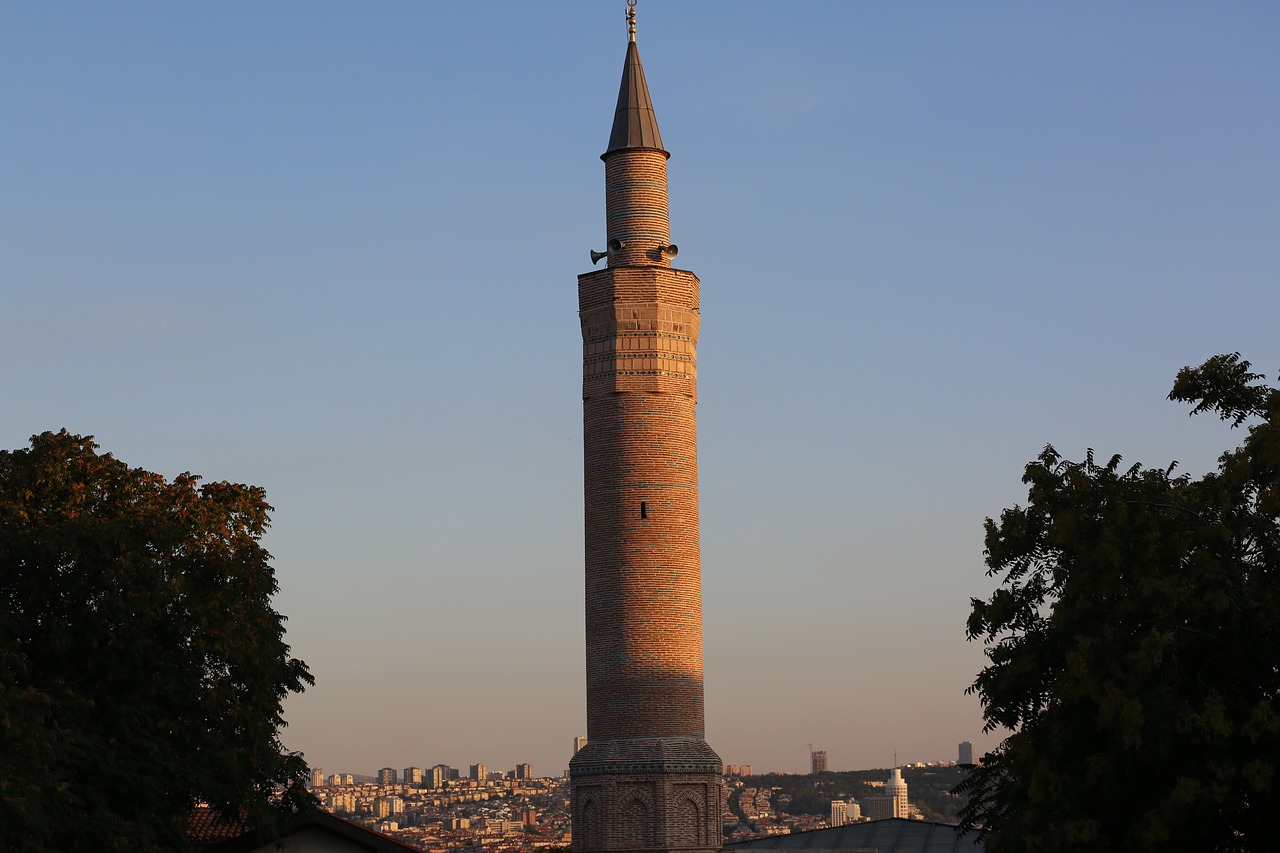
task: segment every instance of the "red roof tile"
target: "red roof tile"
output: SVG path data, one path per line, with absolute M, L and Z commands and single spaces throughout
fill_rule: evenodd
M 196 845 L 208 844 L 237 839 L 250 831 L 242 816 L 228 822 L 218 810 L 201 804 L 192 810 L 189 820 L 189 836 Z

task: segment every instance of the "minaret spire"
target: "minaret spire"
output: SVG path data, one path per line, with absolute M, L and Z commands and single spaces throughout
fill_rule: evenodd
M 661 136 L 635 39 L 635 0 L 628 0 L 628 19 L 629 39 L 612 129 L 605 157 L 617 150 L 631 148 L 649 148 L 664 151 Z

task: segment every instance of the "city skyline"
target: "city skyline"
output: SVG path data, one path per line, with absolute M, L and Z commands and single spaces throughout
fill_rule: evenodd
M 283 743 L 328 772 L 477 764 L 557 776 L 583 733 L 581 369 L 573 278 L 603 246 L 601 164 L 616 86 L 624 3 L 345 6 L 336 2 L 248 9 L 69 3 L 0 9 L 0 102 L 13 127 L 0 140 L 1 351 L 6 363 L 0 442 L 15 449 L 46 428 L 85 433 L 132 466 L 263 485 L 276 510 L 268 536 L 292 649 L 316 674 L 317 686 L 287 701 Z M 984 659 L 963 637 L 969 599 L 995 588 L 982 567 L 982 519 L 1024 499 L 1021 469 L 1044 445 L 1202 473 L 1239 435 L 1164 400 L 1177 368 L 1235 349 L 1272 377 L 1280 364 L 1275 335 L 1280 123 L 1274 46 L 1280 10 L 1260 2 L 1205 8 L 1189 3 L 877 7 L 643 0 L 638 8 L 649 85 L 671 153 L 672 240 L 704 289 L 699 430 L 707 733 L 724 762 L 802 774 L 811 742 L 840 770 L 952 758 L 964 740 L 981 756 L 999 737 L 982 734 L 978 700 L 963 693 Z

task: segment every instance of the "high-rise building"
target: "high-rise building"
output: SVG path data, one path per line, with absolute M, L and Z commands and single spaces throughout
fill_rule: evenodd
M 628 43 L 610 138 L 604 155 L 606 208 L 605 251 L 591 253 L 605 268 L 578 276 L 579 311 L 583 345 L 587 743 L 571 760 L 572 846 L 575 853 L 605 853 L 623 849 L 712 851 L 721 849 L 722 761 L 705 742 L 696 424 L 696 349 L 700 321 L 699 278 L 670 264 L 678 251 L 670 238 L 667 185 L 667 159 L 635 39 L 634 0 L 628 0 Z
M 810 756 L 811 760 L 811 773 L 816 774 L 828 771 L 827 754 L 826 750 L 811 750 Z
M 330 778 L 330 785 L 335 786 L 341 786 L 343 783 L 343 778 L 341 774 L 334 773 Z
M 753 769 L 752 765 L 739 765 L 739 776 L 749 776 L 753 775 Z
M 974 764 L 973 755 L 973 745 L 970 741 L 960 742 L 958 748 L 958 765 L 970 765 Z
M 482 762 L 469 766 L 469 778 L 473 780 L 482 781 L 482 782 L 487 780 L 487 768 Z
M 864 815 L 869 820 L 882 820 L 897 817 L 895 813 L 895 798 L 888 796 L 876 796 L 872 797 L 865 797 L 859 801 Z
M 443 765 L 437 765 L 428 769 L 426 773 L 426 780 L 429 787 L 435 789 L 442 788 L 447 778 L 446 772 L 448 768 Z
M 402 782 L 403 784 L 417 787 L 422 785 L 423 779 L 423 772 L 421 768 L 417 767 L 406 767 L 403 771 Z
M 377 775 L 378 784 L 385 786 L 396 784 L 397 776 L 396 772 L 392 767 L 380 768 Z
M 321 787 L 325 785 L 325 779 L 323 769 L 316 767 L 311 769 L 311 785 L 313 788 L 317 787 Z
M 342 775 L 342 784 L 347 786 L 351 786 L 355 784 L 355 779 L 353 774 L 347 773 Z
M 904 779 L 900 768 L 894 767 L 890 777 L 884 785 L 885 795 L 893 799 L 892 817 L 899 818 L 909 818 L 908 786 Z
M 848 807 L 846 802 L 841 800 L 832 800 L 830 806 L 830 812 L 829 827 L 835 827 L 844 826 L 848 820 Z
M 521 764 L 517 764 L 514 771 L 514 778 L 517 780 L 527 781 L 533 779 L 531 764 L 527 763 L 523 763 Z
M 389 797 L 379 797 L 374 799 L 372 805 L 372 810 L 375 817 L 380 818 L 384 818 L 404 812 L 404 801 L 398 797 L 391 796 Z
M 588 741 L 587 736 L 576 736 L 574 739 L 574 753 L 575 755 L 583 749 L 587 745 Z

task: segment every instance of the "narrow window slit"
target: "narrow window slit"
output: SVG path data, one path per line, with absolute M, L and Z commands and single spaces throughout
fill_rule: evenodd
M 643 520 L 647 518 L 647 502 L 641 501 L 640 504 L 640 516 Z

